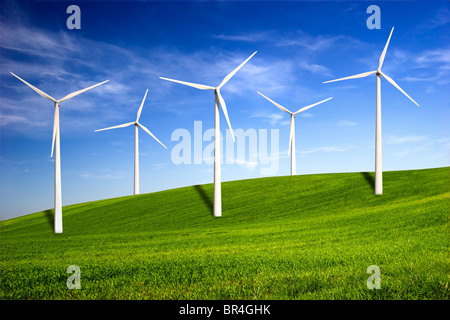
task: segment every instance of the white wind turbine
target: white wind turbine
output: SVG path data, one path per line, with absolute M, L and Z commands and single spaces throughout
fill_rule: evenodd
M 144 126 L 139 122 L 139 120 L 142 110 L 148 91 L 147 89 L 143 99 L 137 113 L 137 116 L 135 121 L 111 127 L 95 130 L 95 132 L 112 129 L 127 127 L 134 124 L 135 128 L 135 147 L 134 170 L 134 195 L 139 194 L 139 155 L 138 132 L 138 127 L 142 128 L 146 132 L 162 145 L 166 149 L 168 148 L 160 141 Z
M 296 171 L 295 142 L 295 115 L 313 107 L 329 100 L 333 98 L 331 97 L 329 98 L 302 108 L 295 112 L 292 112 L 264 95 L 258 91 L 257 90 L 258 93 L 276 106 L 281 110 L 286 112 L 290 114 L 291 119 L 290 124 L 290 131 L 289 144 L 288 155 L 290 152 L 291 158 L 291 175 L 296 175 Z
M 59 111 L 60 103 L 66 100 L 76 96 L 86 91 L 105 83 L 110 80 L 105 81 L 84 89 L 71 93 L 67 95 L 61 99 L 57 100 L 32 85 L 11 72 L 11 74 L 20 80 L 35 91 L 41 96 L 50 100 L 54 102 L 55 111 L 54 116 L 53 134 L 52 143 L 51 157 L 53 157 L 53 151 L 55 151 L 55 178 L 54 185 L 55 183 L 54 192 L 55 192 L 54 199 L 54 233 L 63 233 L 62 216 L 62 206 L 61 183 L 61 175 L 60 152 L 60 136 L 59 115 Z
M 225 102 L 220 93 L 220 90 L 242 66 L 250 60 L 257 52 L 255 52 L 223 79 L 221 83 L 216 87 L 198 84 L 160 77 L 162 79 L 182 84 L 204 90 L 213 90 L 215 95 L 215 118 L 214 153 L 214 216 L 218 217 L 222 216 L 221 195 L 221 166 L 220 161 L 221 161 L 220 138 L 220 128 L 219 105 L 221 106 L 229 127 L 234 142 L 235 140 L 234 134 L 229 119 Z
M 323 82 L 326 83 L 343 80 L 366 77 L 372 74 L 376 74 L 377 79 L 376 94 L 376 136 L 375 165 L 375 194 L 380 195 L 383 193 L 382 176 L 382 150 L 381 127 L 381 83 L 380 76 L 382 76 L 395 87 L 413 102 L 418 106 L 420 106 L 403 90 L 402 90 L 398 84 L 394 82 L 394 80 L 382 72 L 381 68 L 383 64 L 388 46 L 394 29 L 394 26 L 391 30 L 389 37 L 382 53 L 379 59 L 379 65 L 377 70 L 367 72 L 334 80 Z

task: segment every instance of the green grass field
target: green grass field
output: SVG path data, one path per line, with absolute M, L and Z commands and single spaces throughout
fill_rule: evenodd
M 213 184 L 194 186 L 148 194 L 117 198 L 63 207 L 64 234 L 53 234 L 53 209 L 1 222 L 1 299 L 311 299 L 448 299 L 450 267 L 449 251 L 450 167 L 433 169 L 384 172 L 384 195 L 375 197 L 373 190 L 373 173 L 351 173 L 307 175 L 263 178 L 222 183 L 223 218 L 214 218 L 212 214 Z M 78 265 L 81 271 L 81 290 L 68 290 L 66 283 L 69 276 L 65 271 L 69 265 Z M 369 275 L 365 270 L 371 265 L 378 265 L 381 271 L 381 289 L 369 290 L 366 284 Z

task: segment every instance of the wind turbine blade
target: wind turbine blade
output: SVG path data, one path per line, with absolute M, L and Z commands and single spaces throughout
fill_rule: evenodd
M 290 114 L 294 114 L 293 113 L 279 104 L 275 102 L 258 91 L 257 91 L 258 93 L 272 103 L 276 106 L 281 110 L 286 112 Z
M 234 143 L 235 141 L 235 139 L 233 130 L 231 126 L 231 125 L 227 111 L 226 105 L 224 100 L 219 91 L 217 91 L 217 93 L 219 100 L 221 106 L 227 122 L 232 136 Z
M 359 74 L 346 77 L 337 79 L 324 82 L 322 83 L 328 83 L 338 81 L 345 80 L 349 79 L 360 78 L 368 76 L 377 72 L 376 70 L 374 71 L 372 71 Z
M 136 122 L 139 120 L 142 110 L 144 103 L 145 100 L 148 92 L 148 89 L 147 89 L 143 99 L 139 108 L 137 115 Z
M 182 81 L 171 79 L 162 77 L 158 77 L 161 79 L 178 83 L 193 87 L 198 89 L 207 90 L 207 89 L 214 90 L 215 88 L 210 86 L 199 84 Z
M 381 72 L 380 72 L 383 77 L 387 80 L 400 91 L 414 103 L 418 106 L 420 105 L 416 102 L 402 89 L 400 87 L 393 79 Z
M 218 87 L 220 89 L 225 83 L 229 81 L 234 74 L 245 64 L 258 52 L 256 51 L 242 63 L 235 69 L 224 78 Z
M 138 122 L 138 126 L 142 128 L 145 131 L 157 141 L 165 148 L 167 149 L 167 147 L 152 134 L 147 128 L 139 123 Z
M 295 112 L 294 111 L 294 115 L 304 111 L 317 105 L 327 101 L 333 98 L 334 97 L 331 97 L 329 98 L 316 103 L 302 108 Z
M 379 65 L 378 70 L 380 70 L 385 58 L 386 52 L 391 38 L 392 32 L 393 34 L 394 27 L 392 27 L 389 37 L 384 48 L 379 60 Z
M 136 123 L 136 122 L 132 121 L 134 122 L 131 122 L 115 126 L 101 129 L 95 130 L 95 132 L 106 130 L 120 128 L 129 126 Z
M 56 136 L 58 127 L 59 127 L 59 118 L 58 114 L 59 110 L 55 109 L 60 107 L 55 106 L 55 107 L 54 120 L 53 133 L 52 142 L 51 157 L 53 157 L 53 153 L 54 149 Z
M 11 72 L 10 72 L 11 74 L 20 80 L 35 91 L 36 92 L 43 97 L 53 101 L 54 102 L 58 101 L 46 93 L 35 87 L 29 83 L 22 79 L 18 76 Z
M 100 85 L 105 83 L 109 81 L 110 80 L 107 80 L 102 82 L 84 89 L 74 92 L 69 94 L 63 98 L 57 101 L 60 102 L 61 102 L 71 98 L 82 93 Z

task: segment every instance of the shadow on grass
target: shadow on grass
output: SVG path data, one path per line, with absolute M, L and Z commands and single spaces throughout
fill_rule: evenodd
M 194 187 L 195 189 L 198 193 L 209 210 L 212 216 L 213 214 L 214 216 L 214 207 L 213 203 L 210 198 L 206 193 L 202 186 L 200 185 L 195 185 Z
M 367 182 L 371 187 L 374 192 L 375 189 L 375 182 L 374 178 L 371 173 L 367 172 L 363 172 L 361 173 Z
M 45 215 L 52 230 L 54 229 L 54 210 L 48 209 L 44 211 Z

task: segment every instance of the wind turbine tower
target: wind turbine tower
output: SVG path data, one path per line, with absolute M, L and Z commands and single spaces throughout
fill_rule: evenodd
M 62 214 L 62 206 L 61 183 L 61 174 L 60 151 L 60 134 L 59 113 L 60 103 L 76 96 L 82 93 L 109 81 L 107 80 L 87 88 L 69 94 L 61 99 L 57 100 L 46 93 L 35 87 L 18 76 L 11 72 L 11 74 L 24 83 L 43 97 L 48 99 L 54 102 L 54 120 L 53 131 L 52 146 L 51 157 L 53 157 L 53 151 L 55 151 L 55 163 L 54 202 L 54 233 L 63 233 Z
M 388 46 L 394 29 L 394 26 L 391 30 L 390 34 L 385 46 L 379 59 L 379 64 L 377 70 L 367 72 L 355 75 L 337 79 L 324 82 L 326 83 L 350 79 L 360 78 L 370 76 L 368 75 L 376 74 L 376 128 L 375 151 L 375 194 L 380 196 L 383 192 L 382 169 L 382 146 L 381 123 L 381 76 L 382 76 L 395 87 L 414 103 L 418 106 L 420 105 L 415 101 L 391 78 L 382 72 L 381 68 L 383 64 Z
M 264 95 L 258 91 L 258 93 L 276 106 L 281 110 L 290 114 L 291 121 L 290 122 L 290 133 L 289 142 L 288 155 L 290 152 L 291 158 L 291 176 L 296 175 L 296 161 L 295 140 L 295 117 L 297 114 L 307 110 L 317 105 L 332 99 L 332 97 L 329 98 L 302 108 L 295 112 L 292 112 L 274 101 Z
M 95 132 L 107 130 L 126 127 L 134 125 L 135 129 L 135 142 L 134 165 L 134 193 L 135 195 L 140 193 L 139 186 L 139 141 L 138 136 L 139 132 L 138 128 L 141 128 L 151 136 L 165 148 L 168 149 L 164 144 L 155 137 L 153 133 L 149 131 L 146 127 L 139 122 L 142 110 L 148 92 L 148 88 L 145 93 L 144 97 L 138 110 L 136 120 L 134 121 L 111 127 L 95 130 Z
M 224 78 L 220 84 L 216 87 L 182 81 L 161 77 L 161 79 L 182 84 L 199 89 L 206 90 L 213 90 L 215 95 L 215 126 L 214 149 L 214 216 L 218 217 L 222 216 L 221 193 L 221 167 L 220 130 L 219 104 L 221 106 L 229 127 L 234 142 L 235 139 L 228 115 L 226 105 L 224 100 L 220 93 L 220 90 L 242 66 L 248 62 L 256 53 L 255 52 Z

